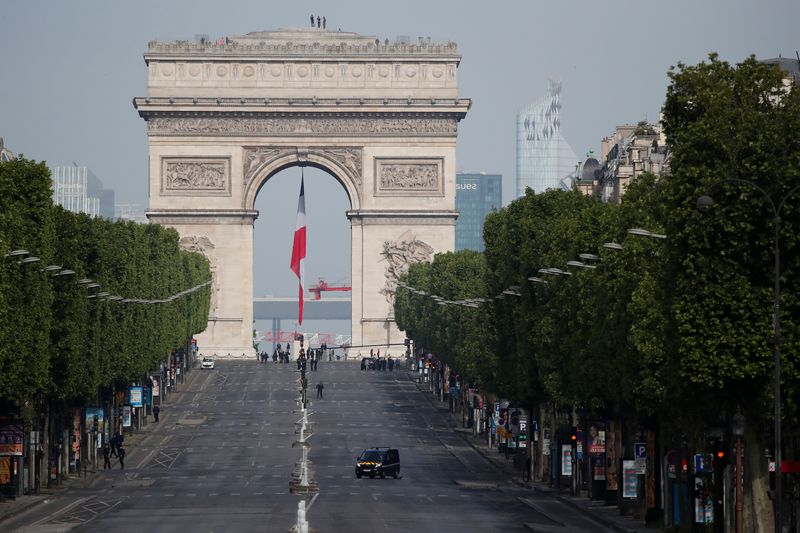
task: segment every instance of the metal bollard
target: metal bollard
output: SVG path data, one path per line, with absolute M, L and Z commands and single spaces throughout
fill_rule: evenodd
M 308 533 L 308 523 L 306 520 L 306 504 L 305 500 L 298 502 L 297 520 L 296 529 L 297 533 Z

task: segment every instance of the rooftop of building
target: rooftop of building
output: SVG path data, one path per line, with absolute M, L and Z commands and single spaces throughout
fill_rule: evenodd
M 800 57 L 796 58 L 787 58 L 779 57 L 776 58 L 761 60 L 762 63 L 770 65 L 776 65 L 788 73 L 795 83 L 800 85 Z
M 228 36 L 217 39 L 206 39 L 165 41 L 153 40 L 148 43 L 148 53 L 185 53 L 232 55 L 248 54 L 258 52 L 280 53 L 286 55 L 312 55 L 319 52 L 328 55 L 415 55 L 458 56 L 457 44 L 453 42 L 438 43 L 431 41 L 431 37 L 418 37 L 416 43 L 406 36 L 399 36 L 392 43 L 388 38 L 382 40 L 374 36 L 367 36 L 345 31 L 321 28 L 303 27 L 292 27 L 273 30 L 257 31 L 238 36 Z

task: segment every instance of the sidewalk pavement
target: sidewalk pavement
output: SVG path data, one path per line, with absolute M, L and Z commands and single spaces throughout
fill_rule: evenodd
M 104 470 L 99 467 L 103 464 L 100 457 L 97 470 L 92 469 L 71 475 L 59 484 L 50 487 L 42 486 L 39 495 L 28 494 L 17 498 L 0 500 L 0 524 L 4 521 L 20 514 L 40 504 L 45 503 L 59 497 L 72 488 L 88 488 Z M 165 417 L 162 413 L 161 421 L 157 423 L 151 420 L 137 432 L 130 435 L 125 436 L 125 447 L 127 451 L 140 443 L 160 424 L 164 424 Z M 111 457 L 112 469 L 118 469 L 118 459 Z M 182 392 L 177 390 L 172 394 Z
M 497 468 L 507 474 L 509 481 L 517 485 L 542 494 L 548 494 L 581 513 L 611 529 L 623 533 L 630 533 L 653 532 L 654 528 L 646 528 L 645 525 L 629 516 L 625 516 L 620 514 L 617 506 L 610 506 L 587 497 L 575 496 L 552 487 L 542 482 L 528 482 L 522 481 L 522 473 L 514 468 L 513 455 L 507 459 L 494 448 L 489 448 L 485 435 L 474 436 L 472 428 L 462 428 L 460 417 L 455 413 L 450 412 L 447 404 L 438 401 L 434 395 L 429 391 L 429 383 L 419 382 L 417 372 L 409 371 L 408 377 L 429 400 L 434 408 L 446 415 L 448 422 L 452 429 L 463 437 L 465 441 Z

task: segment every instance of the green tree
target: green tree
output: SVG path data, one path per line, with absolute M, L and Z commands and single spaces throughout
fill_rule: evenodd
M 16 249 L 25 249 L 40 258 L 40 262 L 20 263 L 26 257 L 0 257 L 0 401 L 19 406 L 39 398 L 49 390 L 50 328 L 52 317 L 52 291 L 47 275 L 40 271 L 41 267 L 51 264 L 53 256 L 54 230 L 51 207 L 51 186 L 50 173 L 46 166 L 20 157 L 12 161 L 0 163 L 0 251 L 4 255 Z
M 670 72 L 671 82 L 664 107 L 664 128 L 672 151 L 672 174 L 664 187 L 665 225 L 671 239 L 666 281 L 673 292 L 672 314 L 679 340 L 674 366 L 680 393 L 702 399 L 709 411 L 717 414 L 704 422 L 725 422 L 737 410 L 743 410 L 748 421 L 747 464 L 760 523 L 747 530 L 771 529 L 770 512 L 765 508 L 766 474 L 761 452 L 770 442 L 760 430 L 771 421 L 772 348 L 773 230 L 771 208 L 755 187 L 719 181 L 730 179 L 748 180 L 762 188 L 776 203 L 796 185 L 800 172 L 800 90 L 782 83 L 784 75 L 778 68 L 761 64 L 752 57 L 734 67 L 711 54 L 708 61 L 692 66 L 680 64 Z M 798 370 L 800 284 L 800 193 L 788 199 L 781 216 L 782 316 L 785 337 L 783 367 L 785 420 L 797 424 Z M 701 214 L 695 208 L 697 199 L 712 188 L 711 192 L 716 204 L 711 213 Z

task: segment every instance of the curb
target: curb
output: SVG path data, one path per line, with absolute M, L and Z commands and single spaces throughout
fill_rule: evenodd
M 45 496 L 40 497 L 38 496 L 23 496 L 19 498 L 36 498 L 26 502 L 22 502 L 14 508 L 0 515 L 0 524 L 33 508 L 37 505 L 45 502 L 49 499 Z M 0 509 L 2 509 L 2 504 L 0 504 Z
M 642 529 L 626 528 L 618 524 L 606 517 L 602 515 L 591 511 L 578 504 L 570 498 L 562 495 L 555 491 L 547 491 L 540 488 L 535 484 L 521 481 L 510 476 L 510 482 L 520 487 L 528 489 L 541 494 L 547 494 L 562 502 L 583 515 L 619 533 L 639 533 Z M 454 425 L 450 424 L 448 419 L 448 427 L 457 434 L 461 435 L 463 440 L 496 468 L 504 472 L 506 471 L 506 465 L 496 462 L 496 460 L 486 454 L 487 450 L 482 447 L 477 445 L 470 439 L 471 433 L 467 434 Z M 416 377 L 412 377 L 411 373 L 407 372 L 408 379 L 417 386 L 419 392 L 428 393 L 417 380 Z M 434 399 L 425 394 L 431 406 L 438 409 Z
M 640 530 L 625 528 L 604 516 L 593 513 L 579 505 L 567 497 L 556 494 L 556 499 L 564 503 L 570 507 L 576 510 L 609 528 L 620 533 L 638 533 Z

